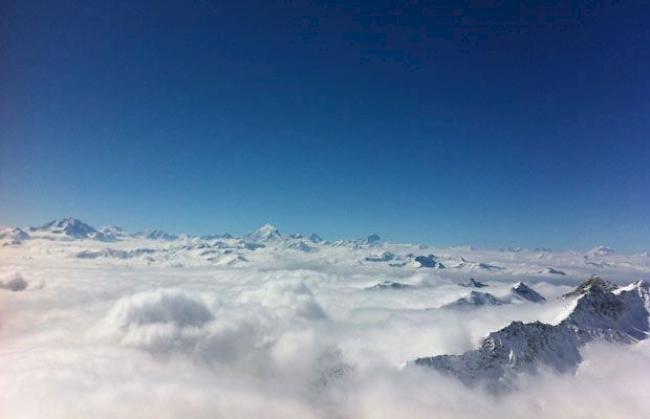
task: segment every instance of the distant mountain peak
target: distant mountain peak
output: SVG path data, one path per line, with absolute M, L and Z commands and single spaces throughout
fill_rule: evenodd
M 51 221 L 39 227 L 30 227 L 30 231 L 34 232 L 38 232 L 38 231 L 51 233 L 55 235 L 64 236 L 70 239 L 91 239 L 106 240 L 108 238 L 91 226 L 76 218 L 72 217 L 66 217 L 66 218 Z
M 266 223 L 255 231 L 249 235 L 249 238 L 256 240 L 271 240 L 280 239 L 282 236 L 277 228 L 273 225 L 269 223 Z

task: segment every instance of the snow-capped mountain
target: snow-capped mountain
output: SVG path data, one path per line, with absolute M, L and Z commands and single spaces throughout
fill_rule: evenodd
M 274 226 L 268 223 L 259 228 L 255 231 L 247 236 L 250 240 L 259 241 L 267 241 L 278 240 L 282 238 L 279 230 Z
M 513 375 L 521 372 L 534 373 L 541 367 L 549 368 L 560 373 L 574 371 L 582 359 L 578 348 L 593 340 L 601 340 L 628 343 L 647 338 L 650 328 L 648 317 L 650 313 L 650 289 L 647 282 L 639 281 L 619 289 L 614 289 L 599 278 L 591 278 L 568 295 L 575 296 L 572 310 L 558 325 L 552 325 L 539 322 L 525 323 L 517 321 L 498 331 L 489 334 L 481 343 L 478 349 L 459 355 L 444 355 L 415 359 L 413 365 L 430 367 L 444 374 L 456 376 L 464 383 L 470 385 L 485 383 L 495 391 L 511 387 Z
M 17 245 L 30 238 L 29 234 L 25 232 L 25 231 L 18 227 L 0 227 L 0 239 L 3 243 L 3 245 Z
M 53 220 L 39 227 L 30 227 L 30 233 L 36 233 L 32 235 L 41 235 L 48 238 L 57 239 L 65 239 L 69 240 L 76 239 L 93 239 L 105 241 L 109 241 L 109 238 L 89 225 L 75 218 L 68 217 L 60 220 Z

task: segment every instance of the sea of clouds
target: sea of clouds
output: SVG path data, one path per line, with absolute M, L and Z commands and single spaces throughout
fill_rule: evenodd
M 496 395 L 479 388 L 468 388 L 453 378 L 422 368 L 405 367 L 407 362 L 421 356 L 462 352 L 474 348 L 482 337 L 514 320 L 558 322 L 566 308 L 558 298 L 583 277 L 551 278 L 521 274 L 487 274 L 482 277 L 496 296 L 505 295 L 514 282 L 523 279 L 550 300 L 545 304 L 515 304 L 458 311 L 437 308 L 469 293 L 457 284 L 468 276 L 425 269 L 407 269 L 360 263 L 364 251 L 323 251 L 316 256 L 293 251 L 257 250 L 245 265 L 234 267 L 149 264 L 77 259 L 67 245 L 42 241 L 0 251 L 0 418 L 427 418 L 642 418 L 650 414 L 647 384 L 650 377 L 650 341 L 627 346 L 595 343 L 581 350 L 585 360 L 574 375 L 559 375 L 546 371 L 534 376 L 521 376 L 515 391 Z M 416 287 L 407 289 L 367 290 L 370 285 L 393 279 Z M 627 276 L 637 279 L 639 269 Z M 627 282 L 625 276 L 609 279 Z

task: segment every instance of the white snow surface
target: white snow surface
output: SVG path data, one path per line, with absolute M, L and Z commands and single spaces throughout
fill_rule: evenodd
M 97 230 L 72 218 L 37 228 L 2 228 L 0 239 L 0 418 L 324 418 L 351 418 L 592 417 L 638 418 L 650 416 L 646 387 L 650 371 L 650 344 L 638 327 L 647 321 L 648 296 L 637 281 L 650 279 L 650 256 L 602 250 L 555 252 L 545 249 L 478 249 L 470 246 L 448 248 L 392 243 L 379 239 L 323 241 L 282 234 L 270 224 L 247 236 L 213 235 L 209 239 L 159 232 L 132 234 L 115 227 Z M 413 368 L 413 360 L 472 352 L 484 345 L 506 349 L 507 371 L 492 364 L 476 374 L 514 384 L 505 393 L 495 394 L 489 385 L 472 385 L 473 381 L 431 368 Z M 562 298 L 594 273 L 618 286 L 607 291 L 617 303 L 633 308 L 614 320 L 598 315 L 604 305 L 583 294 Z M 469 278 L 487 285 L 478 292 L 490 294 L 502 304 L 481 304 L 465 311 L 443 308 L 461 298 L 472 302 Z M 513 296 L 512 287 L 521 282 L 547 300 L 537 303 Z M 529 364 L 531 341 L 544 345 L 534 367 Z M 558 325 L 598 331 L 585 337 Z

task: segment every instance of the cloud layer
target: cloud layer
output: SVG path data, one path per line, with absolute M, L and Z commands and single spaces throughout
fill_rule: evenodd
M 593 342 L 580 350 L 584 360 L 574 375 L 543 371 L 535 376 L 518 376 L 518 390 L 497 396 L 479 388 L 469 389 L 457 380 L 426 369 L 403 368 L 406 362 L 419 357 L 468 351 L 483 337 L 515 320 L 557 323 L 568 308 L 557 297 L 569 290 L 589 273 L 582 264 L 582 255 L 552 254 L 542 264 L 560 267 L 567 275 L 539 274 L 539 255 L 524 256 L 516 252 L 499 254 L 468 249 L 426 250 L 507 267 L 506 271 L 463 270 L 389 266 L 392 261 L 370 262 L 365 258 L 389 250 L 397 259 L 418 249 L 387 245 L 378 248 L 330 247 L 307 252 L 269 245 L 255 250 L 242 248 L 247 261 L 241 265 L 193 263 L 207 249 L 183 242 L 173 254 L 169 243 L 110 243 L 121 250 L 152 248 L 136 258 L 78 258 L 79 251 L 102 252 L 106 245 L 90 241 L 62 242 L 39 240 L 4 250 L 0 257 L 0 371 L 0 417 L 15 418 L 255 418 L 259 417 L 280 418 L 473 418 L 477 417 L 526 418 L 646 417 L 650 410 L 645 388 L 650 372 L 650 344 L 646 341 L 626 346 Z M 465 285 L 471 276 L 489 285 L 481 289 L 508 303 L 465 310 L 440 308 L 471 293 Z M 549 301 L 538 304 L 511 298 L 511 287 L 521 279 Z M 646 274 L 648 265 L 637 263 L 617 270 L 608 278 L 623 283 Z M 403 288 L 369 288 L 386 280 L 411 285 Z

